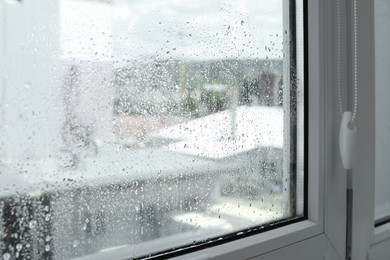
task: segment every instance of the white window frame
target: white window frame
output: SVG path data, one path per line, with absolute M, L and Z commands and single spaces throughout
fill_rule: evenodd
M 357 113 L 358 145 L 355 167 L 352 171 L 353 179 L 353 210 L 352 233 L 353 237 L 352 244 L 352 259 L 359 259 L 380 260 L 390 259 L 390 223 L 388 223 L 375 227 L 375 101 L 375 47 L 374 0 L 357 0 L 358 6 L 358 42 L 359 50 L 358 54 L 359 112 Z
M 307 2 L 308 15 L 307 19 L 308 25 L 308 71 L 309 75 L 308 92 L 308 115 L 309 119 L 308 136 L 308 219 L 297 223 L 292 224 L 259 234 L 181 256 L 175 259 L 246 259 L 250 258 L 261 259 L 284 259 L 284 257 L 291 259 L 328 259 L 344 259 L 345 254 L 346 232 L 346 187 L 347 183 L 346 174 L 342 168 L 338 156 L 338 140 L 339 112 L 337 108 L 337 92 L 334 87 L 335 63 L 334 48 L 336 44 L 336 30 L 333 26 L 334 19 L 330 19 L 335 12 L 335 5 L 331 1 L 311 0 Z

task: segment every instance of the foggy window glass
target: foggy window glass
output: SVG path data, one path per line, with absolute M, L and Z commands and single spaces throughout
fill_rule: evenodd
M 304 217 L 304 185 L 303 22 L 302 1 L 272 0 L 217 1 L 171 0 L 162 1 L 88 0 L 41 0 L 37 1 L 0 1 L 0 174 L 0 259 L 119 259 L 153 255 L 173 249 L 196 246 L 234 236 L 239 238 L 249 232 L 257 232 L 279 223 Z

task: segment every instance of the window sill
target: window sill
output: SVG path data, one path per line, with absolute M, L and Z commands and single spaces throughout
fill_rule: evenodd
M 245 258 L 246 259 L 264 254 L 297 242 L 319 235 L 322 231 L 318 224 L 309 220 L 305 220 L 300 222 L 292 224 L 256 235 L 237 240 L 229 243 L 227 243 L 203 250 L 175 258 L 176 259 L 207 259 L 211 258 L 224 259 L 241 259 Z
M 386 224 L 381 225 L 375 228 L 374 232 L 374 236 L 372 240 L 372 245 L 378 244 L 379 243 L 385 240 L 390 238 L 390 223 L 386 223 Z
M 318 235 L 322 232 L 317 223 L 309 220 L 305 220 L 300 222 L 292 224 L 259 234 L 240 239 L 191 253 L 176 257 L 175 259 L 206 259 L 213 258 L 226 259 L 226 257 L 233 259 L 249 258 L 264 254 L 286 246 Z M 77 258 L 74 260 L 101 259 L 121 259 L 133 257 L 138 253 L 135 252 L 145 252 L 145 247 L 149 248 L 167 248 L 172 247 L 172 244 L 180 240 L 176 236 L 162 241 L 150 241 L 132 246 L 126 246 L 109 249 L 95 254 Z M 189 233 L 187 234 L 182 234 L 176 235 L 182 237 L 192 235 Z M 164 244 L 170 244 L 165 246 Z

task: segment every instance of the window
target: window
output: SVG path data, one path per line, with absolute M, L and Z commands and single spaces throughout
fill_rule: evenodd
M 45 258 L 64 259 L 83 257 L 142 257 L 179 254 L 245 237 L 305 219 L 307 215 L 305 192 L 307 183 L 305 153 L 305 129 L 307 118 L 305 106 L 303 1 L 268 0 L 264 1 L 117 1 L 48 0 L 39 2 L 2 3 L 2 59 L 8 66 L 1 74 L 0 179 L 0 223 L 2 235 L 0 245 L 3 259 Z

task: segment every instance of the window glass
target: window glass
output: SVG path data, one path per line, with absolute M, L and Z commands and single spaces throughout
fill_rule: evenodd
M 390 78 L 388 72 L 388 68 L 390 65 L 390 52 L 387 43 L 390 39 L 390 2 L 381 0 L 375 0 L 375 74 L 375 106 L 376 111 L 375 122 L 375 169 L 375 216 L 377 224 L 390 221 L 390 192 L 389 188 L 390 182 L 389 165 L 390 145 L 390 121 L 388 117 L 388 111 L 390 111 L 389 101 L 390 95 L 390 90 L 389 86 Z
M 276 0 L 214 1 L 175 0 L 157 1 L 93 0 L 65 0 L 15 1 L 0 1 L 1 64 L 0 99 L 0 255 L 3 259 L 65 259 L 81 257 L 107 259 L 144 256 L 171 249 L 194 245 L 240 235 L 304 215 L 304 178 L 303 43 L 302 8 L 300 2 Z

